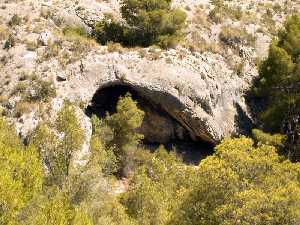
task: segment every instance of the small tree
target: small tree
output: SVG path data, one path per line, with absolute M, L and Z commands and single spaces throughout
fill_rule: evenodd
M 261 114 L 261 118 L 264 123 L 264 128 L 269 131 L 274 132 L 280 132 L 287 135 L 287 144 L 288 148 L 287 152 L 290 159 L 296 160 L 300 160 L 300 138 L 296 128 L 300 123 L 300 64 L 299 60 L 300 54 L 300 16 L 293 15 L 286 21 L 284 29 L 279 33 L 277 41 L 273 41 L 269 50 L 269 57 L 260 65 L 260 78 L 256 92 L 261 98 L 265 100 L 265 106 Z
M 65 181 L 69 174 L 70 168 L 74 154 L 74 153 L 80 149 L 83 143 L 84 134 L 81 128 L 76 115 L 74 106 L 69 102 L 65 102 L 62 108 L 58 113 L 54 126 L 50 128 L 47 124 L 41 124 L 33 135 L 33 143 L 37 146 L 50 174 L 49 178 L 49 182 L 61 186 Z
M 134 160 L 134 154 L 138 145 L 144 136 L 135 130 L 141 126 L 144 116 L 144 112 L 137 107 L 137 102 L 132 99 L 130 94 L 126 94 L 124 97 L 120 97 L 117 106 L 116 113 L 110 115 L 108 113 L 105 119 L 101 121 L 95 117 L 92 118 L 93 124 L 92 151 L 97 156 L 93 156 L 104 166 L 103 168 L 107 173 L 113 172 L 117 167 L 117 171 L 123 175 L 128 173 L 124 171 L 130 171 L 133 165 L 132 164 Z
M 76 151 L 80 150 L 82 146 L 84 138 L 84 134 L 76 115 L 74 106 L 69 102 L 65 102 L 61 110 L 59 111 L 58 116 L 56 122 L 57 130 L 63 134 L 62 142 L 62 146 L 61 146 L 63 154 L 63 165 L 64 169 L 63 170 L 65 175 L 67 176 L 69 172 L 69 168 L 71 163 L 72 157 Z
M 121 42 L 126 45 L 134 46 L 135 45 L 148 46 L 156 43 L 162 47 L 173 47 L 183 36 L 181 32 L 186 20 L 186 13 L 179 9 L 171 9 L 171 0 L 123 0 L 121 3 L 121 13 L 127 24 L 121 25 L 112 18 L 110 18 L 100 22 L 96 25 L 95 30 L 97 39 L 102 43 L 109 41 Z
M 171 9 L 171 0 L 138 0 L 140 1 L 132 0 L 123 0 L 121 4 L 121 9 L 122 17 L 125 19 L 129 26 L 133 27 L 138 35 L 137 38 L 138 38 L 137 42 L 143 45 L 148 45 L 156 43 L 160 44 L 164 47 L 168 47 L 168 45 L 172 45 L 171 43 L 172 39 L 178 38 L 181 34 L 180 35 L 180 31 L 183 27 L 184 23 L 186 19 L 186 14 L 182 11 L 178 9 Z

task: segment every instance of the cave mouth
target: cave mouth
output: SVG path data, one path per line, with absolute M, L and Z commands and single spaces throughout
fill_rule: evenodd
M 116 106 L 120 96 L 123 96 L 130 92 L 132 98 L 137 102 L 139 108 L 145 112 L 144 119 L 142 125 L 137 131 L 144 135 L 143 143 L 143 147 L 150 150 L 155 150 L 161 143 L 169 150 L 176 149 L 176 152 L 180 154 L 185 162 L 191 164 L 198 164 L 200 160 L 213 153 L 213 144 L 194 138 L 187 129 L 186 129 L 177 121 L 158 105 L 145 96 L 135 88 L 124 84 L 114 84 L 109 86 L 98 89 L 94 95 L 89 105 L 86 109 L 86 114 L 89 116 L 95 115 L 103 119 L 108 111 L 111 114 L 116 112 Z

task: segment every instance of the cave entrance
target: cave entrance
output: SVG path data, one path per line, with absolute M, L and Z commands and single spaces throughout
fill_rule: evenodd
M 170 150 L 175 148 L 178 153 L 182 155 L 184 161 L 190 164 L 198 164 L 200 160 L 213 153 L 213 145 L 209 143 L 199 140 L 195 140 L 187 129 L 186 129 L 177 121 L 173 118 L 157 104 L 154 103 L 133 87 L 127 85 L 115 84 L 100 89 L 95 93 L 89 106 L 87 107 L 86 112 L 88 116 L 96 115 L 100 118 L 104 118 L 107 111 L 111 114 L 116 112 L 116 106 L 120 96 L 126 95 L 126 93 L 130 93 L 133 99 L 138 102 L 138 107 L 145 112 L 145 116 L 142 125 L 137 131 L 144 135 L 143 145 L 146 149 L 153 150 L 157 148 L 162 143 L 166 148 Z

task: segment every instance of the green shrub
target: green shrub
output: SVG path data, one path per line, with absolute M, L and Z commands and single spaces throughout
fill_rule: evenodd
M 30 91 L 28 91 L 25 97 L 28 101 L 47 101 L 51 98 L 57 97 L 56 96 L 56 91 L 52 81 L 46 81 L 39 79 L 35 81 L 34 81 L 31 87 L 32 92 Z
M 214 6 L 214 7 L 209 13 L 209 17 L 213 22 L 217 23 L 217 24 L 222 22 L 223 19 L 229 18 L 233 20 L 241 20 L 243 16 L 243 13 L 240 7 L 231 7 L 226 4 L 225 4 L 223 0 L 212 0 L 211 2 Z
M 73 36 L 77 35 L 80 36 L 87 37 L 89 36 L 84 27 L 67 26 L 66 26 L 63 30 L 63 34 L 67 36 Z
M 39 60 L 43 61 L 48 60 L 54 57 L 58 56 L 59 53 L 61 49 L 61 46 L 59 42 L 55 41 L 49 39 L 48 42 L 47 47 L 43 53 L 42 52 L 41 59 Z
M 299 164 L 294 164 L 288 161 L 282 162 L 274 147 L 264 145 L 256 147 L 251 139 L 243 137 L 236 139 L 226 139 L 219 145 L 215 148 L 215 154 L 201 162 L 194 178 L 195 183 L 190 190 L 182 193 L 182 200 L 178 207 L 173 211 L 170 222 L 166 223 L 171 225 L 213 224 L 278 224 L 291 224 L 300 222 L 300 212 L 298 206 L 300 202 L 300 189 L 298 176 L 300 172 Z
M 285 135 L 277 134 L 272 135 L 264 132 L 260 130 L 256 129 L 253 129 L 252 131 L 253 139 L 260 145 L 262 144 L 269 145 L 273 146 L 279 149 L 283 148 L 286 140 L 286 136 Z
M 107 48 L 108 52 L 117 52 L 122 53 L 123 48 L 121 44 L 119 43 L 117 43 L 109 41 L 107 44 Z
M 43 174 L 42 171 L 42 164 L 39 158 L 38 153 L 33 146 L 26 147 L 22 144 L 18 137 L 14 127 L 10 126 L 4 118 L 0 116 L 0 157 L 1 155 L 0 165 L 1 169 L 0 174 L 0 203 L 1 207 L 0 220 L 0 224 L 20 224 L 20 216 L 22 212 L 31 201 L 38 196 L 42 189 Z
M 23 82 L 18 82 L 15 86 L 11 94 L 11 95 L 22 94 L 26 91 L 29 85 L 27 83 Z
M 14 15 L 13 16 L 8 23 L 9 26 L 13 27 L 21 24 L 22 20 L 22 18 L 21 18 L 16 14 Z
M 160 0 L 155 2 L 151 2 L 144 0 L 134 1 L 136 0 L 123 0 L 121 3 L 121 11 L 122 17 L 127 21 L 126 25 L 118 23 L 112 17 L 107 17 L 102 21 L 99 22 L 95 25 L 94 34 L 96 38 L 100 43 L 105 44 L 109 41 L 118 42 L 130 46 L 148 46 L 156 44 L 166 48 L 175 46 L 183 36 L 181 30 L 184 26 L 186 18 L 186 14 L 182 10 L 176 9 L 171 9 L 171 1 L 167 0 Z
M 227 45 L 231 46 L 235 46 L 239 44 L 244 44 L 253 45 L 255 41 L 255 37 L 247 33 L 248 32 L 244 29 L 242 29 L 234 27 L 227 26 L 223 26 L 220 33 L 219 37 L 222 42 Z
M 260 78 L 256 87 L 254 90 L 256 95 L 264 100 L 265 105 L 260 115 L 260 117 L 264 124 L 264 129 L 270 132 L 278 133 L 282 132 L 287 135 L 288 140 L 287 143 L 288 148 L 286 150 L 288 153 L 289 157 L 297 156 L 300 151 L 299 145 L 300 141 L 297 135 L 296 127 L 299 123 L 298 119 L 300 112 L 300 96 L 299 92 L 300 72 L 300 66 L 299 62 L 300 52 L 300 16 L 294 15 L 287 19 L 284 29 L 281 30 L 278 35 L 278 40 L 273 41 L 270 46 L 268 58 L 260 64 Z M 299 156 L 293 159 L 294 160 L 299 160 Z
M 90 34 L 88 34 L 84 27 L 76 27 L 68 26 L 63 29 L 63 35 L 62 39 L 72 43 L 69 49 L 72 53 L 68 56 L 67 56 L 64 50 L 60 55 L 60 61 L 64 66 L 69 63 L 77 60 L 80 59 L 81 55 L 86 52 L 95 47 L 96 42 L 90 37 Z M 65 56 L 66 57 L 66 56 L 68 57 L 64 59 Z

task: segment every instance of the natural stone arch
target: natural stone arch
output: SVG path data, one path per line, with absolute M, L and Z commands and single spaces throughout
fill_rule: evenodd
M 184 112 L 186 108 L 177 98 L 167 93 L 154 89 L 148 90 L 150 89 L 140 86 L 134 86 L 121 81 L 119 82 L 114 82 L 104 85 L 97 89 L 87 109 L 87 115 L 95 114 L 101 117 L 104 117 L 106 112 L 115 112 L 115 107 L 119 97 L 124 95 L 129 92 L 134 100 L 137 100 L 139 106 L 145 113 L 145 119 L 139 131 L 144 134 L 146 143 L 156 143 L 165 144 L 169 142 L 177 140 L 199 142 L 197 141 L 214 143 L 214 139 L 207 137 L 203 138 L 194 132 L 194 128 L 189 126 L 187 121 L 184 120 L 185 117 Z

